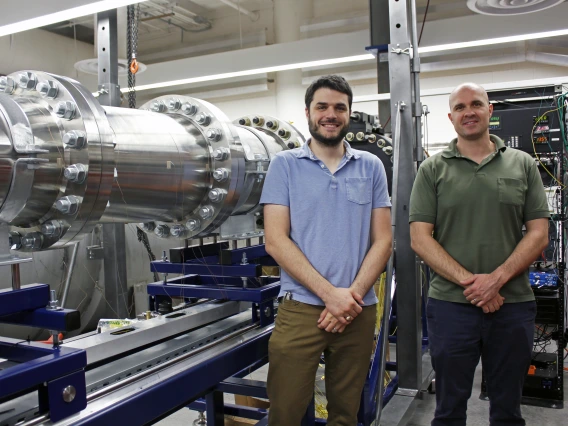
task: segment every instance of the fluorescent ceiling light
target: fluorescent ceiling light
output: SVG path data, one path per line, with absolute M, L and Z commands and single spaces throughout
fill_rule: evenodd
M 0 27 L 0 37 L 11 34 L 49 25 L 55 23 L 101 12 L 108 10 L 115 9 L 125 6 L 146 1 L 148 0 L 103 0 L 89 4 L 60 11 L 46 15 L 6 25 Z
M 136 86 L 136 90 L 140 91 L 202 82 L 219 80 L 236 77 L 250 75 L 282 71 L 323 66 L 344 63 L 348 63 L 369 60 L 375 57 L 371 54 L 365 54 L 353 56 L 290 64 L 218 74 L 195 77 L 184 79 L 154 83 Z M 421 47 L 418 49 L 419 53 L 442 51 L 454 49 L 460 49 L 479 46 L 492 45 L 527 40 L 568 35 L 568 29 L 561 30 L 528 34 L 497 38 L 432 46 Z M 127 87 L 120 90 L 124 93 L 128 92 Z
M 472 47 L 491 45 L 521 41 L 568 35 L 568 29 L 559 30 L 539 33 L 534 33 L 489 39 L 485 39 L 467 42 L 451 43 L 442 45 L 419 47 L 418 51 L 421 53 L 433 52 Z
M 360 55 L 338 58 L 298 63 L 267 67 L 248 70 L 204 76 L 190 78 L 171 81 L 148 84 L 144 85 L 136 86 L 136 91 L 146 90 L 194 83 L 218 80 L 237 77 L 258 74 L 297 69 L 321 66 L 343 63 L 347 63 L 374 59 L 373 54 L 364 54 Z M 128 92 L 127 87 L 120 90 L 124 93 Z

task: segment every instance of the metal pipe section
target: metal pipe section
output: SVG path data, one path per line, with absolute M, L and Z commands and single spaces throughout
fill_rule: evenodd
M 419 43 L 417 32 L 416 0 L 410 0 L 411 40 L 413 56 L 412 57 L 412 63 L 413 91 L 414 103 L 413 114 L 415 121 L 414 125 L 416 141 L 416 158 L 418 163 L 423 161 L 424 154 L 422 146 L 422 128 L 421 126 L 422 108 L 420 96 L 420 80 L 419 76 L 420 72 L 420 60 L 418 51 Z
M 379 374 L 377 380 L 377 400 L 375 420 L 375 424 L 379 426 L 382 411 L 384 396 L 384 377 L 386 369 L 386 361 L 387 351 L 389 344 L 389 333 L 390 315 L 392 303 L 391 292 L 394 268 L 394 256 L 396 243 L 393 237 L 393 246 L 392 254 L 387 264 L 383 314 L 381 325 L 382 338 L 380 349 L 380 363 Z M 395 173 L 393 175 L 391 204 L 392 204 L 391 210 L 396 212 L 397 194 L 399 177 L 398 166 L 400 159 L 400 139 L 401 113 L 405 106 L 403 102 L 399 102 L 397 112 L 395 123 L 396 123 L 393 142 L 394 151 L 393 156 Z M 395 236 L 396 222 L 396 215 L 392 215 L 391 219 L 392 235 Z
M 12 283 L 12 290 L 20 290 L 21 286 L 20 271 L 19 264 L 17 263 L 13 263 L 12 265 L 11 263 Z
M 89 232 L 99 223 L 142 223 L 145 231 L 153 231 L 160 238 L 203 238 L 217 231 L 231 216 L 238 216 L 239 234 L 249 238 L 255 231 L 255 220 L 241 220 L 244 216 L 258 214 L 263 181 L 271 159 L 278 151 L 302 145 L 304 138 L 294 127 L 273 117 L 246 116 L 232 123 L 222 111 L 207 102 L 184 96 L 165 96 L 154 99 L 137 110 L 101 106 L 89 91 L 76 81 L 42 72 L 23 71 L 0 78 L 0 221 L 12 226 L 12 238 L 16 250 L 33 251 L 62 247 Z
M 73 246 L 72 253 L 67 273 L 60 305 L 62 309 L 65 307 L 69 291 L 71 279 L 74 269 L 77 254 L 78 250 L 79 242 L 75 242 Z

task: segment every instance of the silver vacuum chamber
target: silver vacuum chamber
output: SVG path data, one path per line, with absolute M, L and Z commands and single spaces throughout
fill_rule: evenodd
M 146 103 L 139 109 L 103 107 L 85 87 L 72 79 L 38 71 L 21 71 L 0 78 L 0 222 L 10 225 L 11 249 L 23 251 L 37 251 L 64 246 L 88 233 L 99 223 L 142 223 L 144 228 L 162 238 L 201 238 L 220 231 L 224 238 L 248 238 L 259 235 L 254 215 L 260 213 L 259 201 L 265 174 L 271 159 L 278 151 L 302 145 L 304 137 L 290 124 L 268 116 L 244 116 L 232 123 L 220 109 L 207 102 L 185 96 L 163 96 Z

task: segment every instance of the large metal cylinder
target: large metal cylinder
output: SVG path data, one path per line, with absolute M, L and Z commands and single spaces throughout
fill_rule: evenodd
M 153 230 L 159 237 L 196 238 L 216 233 L 224 223 L 224 237 L 250 236 L 256 232 L 251 216 L 258 212 L 263 180 L 271 159 L 278 151 L 301 145 L 305 140 L 293 126 L 271 117 L 246 116 L 233 123 L 216 107 L 204 101 L 184 96 L 165 96 L 154 99 L 137 110 L 100 106 L 94 97 L 79 83 L 70 79 L 42 72 L 23 71 L 0 78 L 0 222 L 11 224 L 11 245 L 14 250 L 33 251 L 61 247 L 90 231 L 98 223 L 144 223 L 145 230 Z

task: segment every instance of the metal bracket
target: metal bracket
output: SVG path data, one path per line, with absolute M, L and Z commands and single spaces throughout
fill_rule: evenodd
M 87 247 L 87 251 L 88 259 L 91 260 L 100 260 L 104 258 L 104 250 L 102 246 L 98 245 L 92 245 L 94 246 L 89 246 Z
M 391 47 L 390 53 L 394 53 L 399 55 L 402 54 L 410 55 L 410 47 L 401 48 L 399 43 L 398 45 L 397 43 L 396 47 Z

